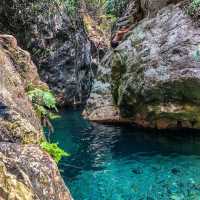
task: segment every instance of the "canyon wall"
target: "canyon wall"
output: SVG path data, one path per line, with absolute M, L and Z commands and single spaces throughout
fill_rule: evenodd
M 48 87 L 45 83 L 41 82 L 35 66 L 32 61 L 29 53 L 18 47 L 16 39 L 10 35 L 0 35 L 0 199 L 5 200 L 13 199 L 20 200 L 71 200 L 72 198 L 61 177 L 55 161 L 45 152 L 40 148 L 39 143 L 44 137 L 40 122 L 26 94 L 26 89 L 29 83 L 42 87 Z
M 103 60 L 98 72 L 90 98 L 88 101 L 84 114 L 89 120 L 100 122 L 126 122 L 135 124 L 142 127 L 162 129 L 171 128 L 175 129 L 184 128 L 191 128 L 200 129 L 200 112 L 199 108 L 200 100 L 200 72 L 199 68 L 200 60 L 198 54 L 199 50 L 200 30 L 198 24 L 198 20 L 191 17 L 188 11 L 189 8 L 188 1 L 157 1 L 151 0 L 149 1 L 132 1 L 132 12 L 129 10 L 122 17 L 127 16 L 132 20 L 132 24 L 129 23 L 130 31 L 126 34 L 118 47 L 110 52 Z M 142 12 L 141 16 L 138 12 Z M 140 16 L 139 20 L 137 16 Z
M 7 0 L 2 0 L 0 3 L 0 32 L 14 35 L 17 39 L 20 45 L 31 53 L 34 62 L 37 65 L 41 79 L 49 85 L 50 89 L 52 89 L 56 95 L 60 105 L 70 105 L 75 103 L 78 104 L 83 104 L 86 100 L 89 94 L 91 87 L 92 77 L 90 41 L 89 41 L 78 9 L 72 10 L 67 9 L 69 6 L 63 1 L 36 0 L 16 1 L 12 0 L 8 2 Z

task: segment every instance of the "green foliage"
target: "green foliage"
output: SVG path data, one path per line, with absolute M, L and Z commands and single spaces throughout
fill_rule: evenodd
M 88 7 L 88 5 L 94 9 L 95 7 L 97 10 L 101 10 L 104 14 L 105 11 L 108 15 L 109 14 L 116 16 L 120 16 L 123 12 L 126 7 L 127 3 L 131 0 L 85 0 L 85 1 Z
M 75 12 L 78 5 L 77 0 L 61 0 L 63 1 L 65 6 L 67 9 L 69 13 L 73 15 Z
M 48 90 L 43 90 L 39 88 L 34 88 L 34 89 L 27 92 L 28 96 L 33 103 L 41 106 L 44 106 L 50 109 L 54 109 L 57 110 L 56 107 L 56 100 L 53 94 Z
M 194 51 L 193 56 L 194 60 L 197 62 L 199 62 L 200 60 L 200 46 Z
M 100 26 L 100 30 L 106 31 L 110 30 L 110 29 L 114 23 L 115 23 L 117 19 L 114 15 L 110 14 L 108 14 L 100 16 L 102 23 L 98 26 Z
M 89 6 L 94 8 L 94 7 L 98 8 L 102 8 L 103 9 L 107 3 L 108 0 L 85 0 L 85 1 L 88 7 L 89 4 Z
M 200 0 L 192 0 L 191 5 L 191 6 L 193 9 L 197 9 L 200 5 Z
M 39 106 L 41 105 L 34 104 L 34 108 L 36 113 L 38 117 L 42 118 L 44 116 L 48 116 L 48 110 L 43 106 Z
M 51 143 L 44 141 L 46 142 L 41 142 L 40 146 L 42 146 L 40 147 L 52 156 L 52 158 L 57 162 L 55 163 L 59 163 L 59 161 L 63 158 L 61 157 L 66 157 L 70 156 L 70 154 L 66 152 L 62 149 L 59 147 L 57 143 Z
M 193 16 L 194 15 L 196 15 L 196 13 L 199 9 L 200 7 L 200 0 L 192 0 L 190 4 L 189 5 L 188 9 L 188 13 Z
M 60 116 L 50 111 L 52 111 L 52 110 L 57 112 L 56 103 L 56 99 L 55 97 L 49 89 L 45 88 L 46 89 L 39 88 L 30 84 L 28 87 L 27 92 L 27 94 L 29 98 L 32 102 L 32 104 L 38 117 L 40 117 L 41 121 L 43 126 L 48 128 L 50 132 L 53 132 L 53 127 L 49 119 L 53 120 L 59 118 Z
M 126 7 L 127 3 L 128 5 L 129 0 L 107 0 L 106 3 L 106 9 L 108 14 L 111 14 L 116 16 L 120 16 L 123 12 Z

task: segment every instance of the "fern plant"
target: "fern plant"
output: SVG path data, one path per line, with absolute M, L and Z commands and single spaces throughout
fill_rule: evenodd
M 43 90 L 39 88 L 34 88 L 34 89 L 27 92 L 28 96 L 33 103 L 44 106 L 50 109 L 53 109 L 57 111 L 56 104 L 56 100 L 53 94 L 48 90 Z
M 53 132 L 53 127 L 49 119 L 55 119 L 61 117 L 53 112 L 58 112 L 56 105 L 56 99 L 52 92 L 48 89 L 42 89 L 32 85 L 30 85 L 27 90 L 27 94 L 32 103 L 33 106 L 36 112 L 36 113 L 41 120 L 43 126 L 48 128 L 49 130 L 49 131 Z
M 41 145 L 40 143 L 41 148 L 52 156 L 52 158 L 57 162 L 55 163 L 59 163 L 59 162 L 62 158 L 63 157 L 69 157 L 70 155 L 70 154 L 66 152 L 62 149 L 59 147 L 57 143 L 51 143 L 44 141 L 45 142 L 41 142 Z

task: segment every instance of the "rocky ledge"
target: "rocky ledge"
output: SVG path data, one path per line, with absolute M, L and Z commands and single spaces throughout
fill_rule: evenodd
M 40 149 L 39 145 L 38 145 L 43 136 L 42 128 L 39 120 L 35 114 L 33 108 L 26 95 L 25 90 L 29 83 L 46 86 L 45 84 L 40 81 L 36 68 L 31 59 L 29 53 L 18 47 L 15 38 L 9 35 L 0 35 L 0 199 L 11 200 L 11 199 L 22 200 L 72 200 L 68 190 L 65 186 L 58 169 L 54 161 L 47 153 Z
M 84 114 L 89 120 L 100 122 L 130 122 L 146 128 L 169 129 L 189 128 L 200 129 L 200 67 L 200 59 L 198 53 L 199 52 L 200 30 L 192 18 L 188 15 L 186 1 L 173 1 L 160 5 L 158 9 L 153 9 L 153 13 L 151 16 L 151 10 L 157 2 L 152 0 L 149 9 L 145 10 L 146 15 L 140 20 L 134 23 L 131 30 L 126 36 L 121 44 L 116 49 L 111 51 L 104 59 L 99 67 L 97 78 L 96 78 L 91 96 L 87 104 Z

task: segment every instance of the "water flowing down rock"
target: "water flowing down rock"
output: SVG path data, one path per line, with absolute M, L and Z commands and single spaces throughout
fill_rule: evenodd
M 143 127 L 163 129 L 170 128 L 200 128 L 200 111 L 199 107 L 200 101 L 200 81 L 199 58 L 195 59 L 195 52 L 198 51 L 199 39 L 200 41 L 199 29 L 185 10 L 185 1 L 162 6 L 160 6 L 158 11 L 152 15 L 152 17 L 147 16 L 133 25 L 131 30 L 125 37 L 123 42 L 113 51 L 108 59 L 109 63 L 108 69 L 110 73 L 110 79 L 105 81 L 103 79 L 104 85 L 108 88 L 107 93 L 109 97 L 109 101 L 112 109 L 107 108 L 107 98 L 104 94 L 104 87 L 97 92 L 93 90 L 86 109 L 85 116 L 91 120 L 97 121 L 111 121 L 116 118 L 116 113 L 113 115 L 113 107 L 120 112 L 117 117 L 119 122 L 124 121 L 128 121 Z M 100 70 L 95 83 L 98 83 L 99 79 L 103 76 Z M 100 106 L 98 99 L 102 99 Z M 110 116 L 108 120 L 105 116 Z
M 31 103 L 28 99 L 24 89 L 31 83 L 43 87 L 47 87 L 39 78 L 36 67 L 31 60 L 30 54 L 17 46 L 16 39 L 10 35 L 0 35 L 0 199 L 5 200 L 11 199 L 22 200 L 51 200 L 69 200 L 71 199 L 69 191 L 65 186 L 55 163 L 49 155 L 40 149 L 39 144 L 40 140 L 44 138 L 40 121 L 36 115 Z

